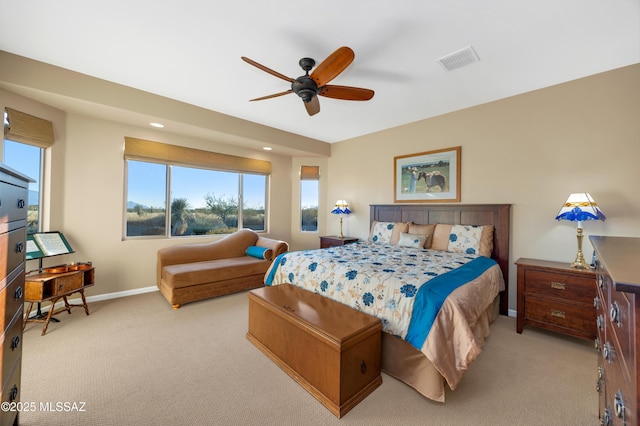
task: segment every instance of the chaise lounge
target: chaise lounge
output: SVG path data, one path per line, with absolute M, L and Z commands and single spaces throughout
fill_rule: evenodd
M 262 286 L 264 275 L 275 258 L 280 254 L 289 250 L 286 242 L 259 236 L 256 232 L 249 229 L 243 229 L 216 241 L 207 243 L 178 245 L 161 249 L 157 252 L 157 284 L 161 292 L 174 309 L 178 309 L 182 304 L 199 300 L 251 289 Z

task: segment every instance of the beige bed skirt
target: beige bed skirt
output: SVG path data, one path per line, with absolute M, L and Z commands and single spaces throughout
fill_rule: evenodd
M 438 402 L 445 402 L 445 380 L 438 370 L 425 354 L 406 341 L 387 333 L 382 333 L 382 370 L 387 374 L 409 385 L 425 397 Z M 485 337 L 489 335 L 489 324 L 493 322 L 499 313 L 499 305 L 500 297 L 498 296 L 482 315 L 478 321 L 474 330 L 475 334 Z

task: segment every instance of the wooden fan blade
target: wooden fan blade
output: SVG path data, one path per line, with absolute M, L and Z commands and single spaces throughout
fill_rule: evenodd
M 277 93 L 270 95 L 258 98 L 252 99 L 249 101 L 257 101 L 274 98 L 277 97 L 291 93 L 293 93 L 293 90 L 290 89 L 290 90 L 283 92 Z
M 345 100 L 364 101 L 370 100 L 374 95 L 375 91 L 368 89 L 354 87 L 333 85 L 327 85 L 322 88 L 319 95 L 326 97 Z
M 309 116 L 312 116 L 316 114 L 320 111 L 320 106 L 319 101 L 317 96 L 313 96 L 311 100 L 308 102 L 304 103 Z
M 289 82 L 292 83 L 295 81 L 294 79 L 286 76 L 277 72 L 248 58 L 243 56 L 241 59 L 250 64 L 272 75 Z
M 354 52 L 348 47 L 344 46 L 339 48 L 335 51 L 314 69 L 310 76 L 316 83 L 318 87 L 324 86 L 332 80 L 350 65 L 354 58 Z

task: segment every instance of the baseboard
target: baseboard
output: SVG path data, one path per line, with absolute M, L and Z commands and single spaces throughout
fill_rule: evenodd
M 517 311 L 512 309 L 509 309 L 508 312 L 508 316 L 511 317 L 517 317 Z
M 86 297 L 87 303 L 107 300 L 130 296 L 152 292 L 159 291 L 158 286 L 150 286 L 142 288 L 117 292 Z M 82 304 L 82 300 L 78 297 L 73 299 L 68 299 L 69 303 L 74 304 Z M 46 305 L 41 308 L 41 312 L 47 312 L 51 309 L 51 304 Z M 56 303 L 56 307 L 64 306 L 64 302 L 62 300 Z

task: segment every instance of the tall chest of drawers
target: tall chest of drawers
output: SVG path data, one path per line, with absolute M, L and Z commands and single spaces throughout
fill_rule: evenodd
M 24 290 L 27 212 L 28 178 L 15 171 L 0 164 L 0 334 L 0 366 L 3 408 L 0 412 L 0 426 L 17 424 L 18 413 L 14 404 L 20 401 L 20 388 L 22 341 L 22 318 L 24 295 Z M 3 403 L 13 403 L 12 407 Z
M 598 374 L 599 410 L 602 425 L 638 425 L 640 418 L 639 390 L 640 384 L 638 377 L 640 368 L 640 238 L 591 236 L 590 240 L 596 252 L 597 294 L 595 301 L 598 326 L 596 344 L 598 351 Z

